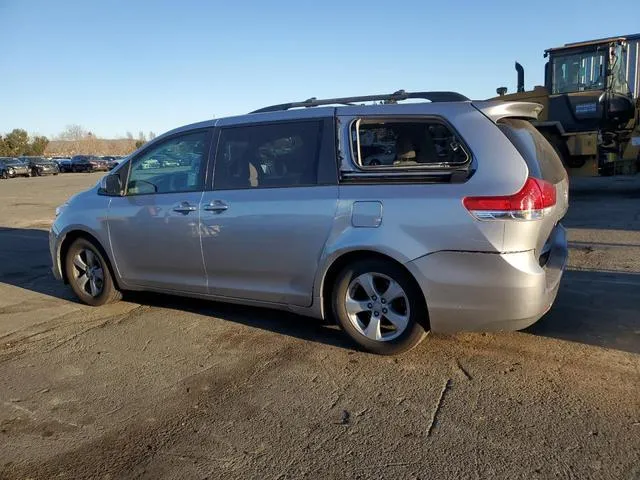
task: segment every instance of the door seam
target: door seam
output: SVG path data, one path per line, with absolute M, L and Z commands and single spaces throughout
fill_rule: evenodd
M 202 218 L 201 220 L 202 212 L 202 204 L 205 193 L 204 189 L 201 193 L 200 199 L 198 203 L 198 216 L 197 220 L 199 241 L 200 245 L 201 259 L 203 270 L 205 278 L 205 290 L 208 295 L 209 290 L 208 271 L 206 265 L 204 254 L 202 234 Z

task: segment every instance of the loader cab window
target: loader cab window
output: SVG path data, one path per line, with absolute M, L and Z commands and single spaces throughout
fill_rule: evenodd
M 597 51 L 597 52 L 574 54 L 557 55 L 552 60 L 552 93 L 556 94 L 576 92 L 592 90 L 604 90 L 606 72 L 605 51 Z
M 614 92 L 626 95 L 630 93 L 629 85 L 626 79 L 626 55 L 625 48 L 621 45 L 611 46 L 609 50 L 609 60 L 610 78 L 608 79 L 608 83 Z

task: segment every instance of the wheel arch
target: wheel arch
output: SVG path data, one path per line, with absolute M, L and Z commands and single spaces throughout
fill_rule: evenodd
M 320 297 L 322 304 L 322 312 L 325 320 L 331 318 L 333 322 L 331 302 L 336 279 L 339 273 L 349 264 L 362 260 L 377 259 L 390 262 L 402 269 L 413 283 L 416 290 L 420 295 L 420 299 L 426 313 L 423 326 L 426 330 L 430 330 L 430 324 L 428 312 L 428 305 L 423 291 L 413 273 L 401 262 L 387 254 L 372 250 L 361 249 L 344 252 L 335 257 L 325 270 L 320 286 Z

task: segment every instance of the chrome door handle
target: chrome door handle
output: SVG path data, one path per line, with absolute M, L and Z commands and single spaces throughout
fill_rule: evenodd
M 204 211 L 221 212 L 226 210 L 230 207 L 227 204 L 222 201 L 218 200 L 215 200 L 208 204 L 203 207 Z
M 182 202 L 182 203 L 174 207 L 173 210 L 175 212 L 186 214 L 197 210 L 197 207 L 192 205 L 187 202 Z

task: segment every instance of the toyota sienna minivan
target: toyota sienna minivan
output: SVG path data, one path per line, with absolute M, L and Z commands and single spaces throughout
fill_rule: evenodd
M 267 107 L 242 116 L 205 121 L 175 129 L 144 145 L 90 189 L 76 195 L 58 209 L 49 237 L 54 276 L 68 283 L 81 301 L 96 306 L 120 300 L 122 291 L 141 290 L 281 309 L 323 319 L 335 319 L 348 336 L 364 349 L 381 354 L 396 354 L 415 346 L 430 332 L 519 330 L 531 325 L 548 311 L 556 296 L 567 257 L 566 234 L 560 222 L 568 208 L 568 178 L 556 151 L 532 125 L 542 107 L 536 103 L 488 101 L 474 102 L 455 92 L 398 92 L 394 94 L 297 102 Z M 394 154 L 383 162 L 365 162 L 364 151 L 383 150 Z

